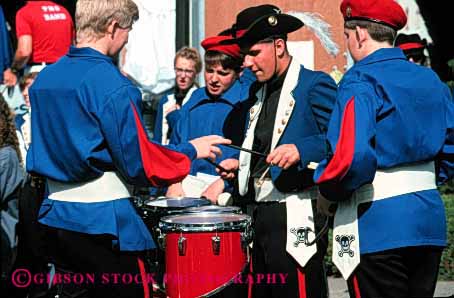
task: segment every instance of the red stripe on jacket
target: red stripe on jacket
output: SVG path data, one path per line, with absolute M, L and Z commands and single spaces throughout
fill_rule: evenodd
M 333 157 L 326 167 L 323 173 L 318 180 L 317 183 L 321 183 L 332 180 L 341 180 L 345 176 L 349 169 L 353 160 L 355 141 L 355 121 L 354 96 L 347 102 L 342 119 L 340 134 L 334 155 Z
M 172 150 L 166 148 L 149 140 L 141 121 L 136 108 L 134 104 L 131 101 L 131 105 L 133 109 L 138 135 L 138 139 L 140 147 L 141 157 L 146 176 L 151 183 L 156 186 L 169 185 L 181 181 L 189 174 L 191 163 L 189 157 L 182 153 Z

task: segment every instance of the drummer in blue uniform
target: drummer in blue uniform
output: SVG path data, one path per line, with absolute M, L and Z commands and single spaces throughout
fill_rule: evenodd
M 298 18 L 284 13 L 275 5 L 261 5 L 247 8 L 238 14 L 232 29 L 236 36 L 235 42 L 239 45 L 244 56 L 243 65 L 256 75 L 257 81 L 251 86 L 249 97 L 255 104 L 248 110 L 247 129 L 242 147 L 262 154 L 251 154 L 245 151 L 240 152 L 239 159 L 226 159 L 220 164 L 228 170 L 238 170 L 239 193 L 243 200 L 253 200 L 254 234 L 252 256 L 252 271 L 254 275 L 280 273 L 286 276 L 285 283 L 266 283 L 254 284 L 251 290 L 253 297 L 327 297 L 328 293 L 323 261 L 327 245 L 327 234 L 323 235 L 317 243 L 309 243 L 315 240 L 314 233 L 320 231 L 325 218 L 314 212 L 317 194 L 312 177 L 313 169 L 308 168 L 311 162 L 317 162 L 323 159 L 326 153 L 325 136 L 327 125 L 336 96 L 336 85 L 328 75 L 321 72 L 308 70 L 298 61 L 298 57 L 290 55 L 287 44 L 287 34 L 297 30 L 304 25 Z M 226 179 L 231 176 L 222 174 Z
M 141 93 L 115 66 L 112 59 L 126 43 L 133 24 L 138 18 L 138 9 L 132 0 L 78 0 L 76 10 L 77 46 L 70 49 L 68 54 L 41 72 L 29 91 L 32 110 L 32 132 L 33 140 L 27 156 L 27 171 L 45 178 L 47 186 L 46 195 L 40 209 L 39 222 L 49 228 L 50 259 L 56 266 L 57 273 L 95 274 L 95 280 L 84 284 L 72 283 L 56 283 L 56 293 L 62 297 L 120 297 L 149 297 L 150 291 L 145 275 L 147 271 L 143 261 L 143 251 L 156 248 L 150 233 L 130 202 L 131 185 L 138 186 L 164 185 L 178 182 L 188 175 L 192 158 L 214 158 L 221 151 L 215 144 L 225 144 L 231 142 L 218 136 L 210 136 L 193 140 L 168 148 L 149 141 L 145 132 L 141 115 Z M 134 282 L 123 282 L 109 274 L 127 274 L 134 277 Z
M 340 8 L 344 18 L 344 33 L 348 49 L 355 63 L 340 82 L 335 109 L 332 114 L 327 135 L 330 151 L 328 157 L 319 164 L 314 177 L 319 185 L 320 195 L 318 201 L 319 208 L 326 214 L 332 214 L 335 209 L 330 203 L 338 202 L 334 217 L 333 260 L 347 281 L 350 297 L 433 297 L 442 251 L 446 244 L 446 220 L 444 206 L 436 186 L 453 177 L 454 155 L 454 109 L 451 96 L 447 88 L 433 71 L 408 61 L 402 50 L 392 47 L 397 31 L 405 26 L 407 19 L 405 12 L 394 0 L 343 0 Z
M 206 86 L 195 90 L 187 103 L 181 110 L 181 116 L 171 137 L 170 144 L 178 144 L 194 138 L 214 134 L 224 136 L 239 144 L 243 134 L 244 114 L 243 101 L 248 95 L 249 87 L 252 81 L 249 77 L 240 77 L 242 61 L 238 45 L 234 44 L 224 45 L 220 43 L 233 38 L 229 35 L 218 35 L 204 39 L 201 44 L 205 51 L 204 63 L 205 65 L 204 74 Z M 227 182 L 220 178 L 216 170 L 216 166 L 206 160 L 198 160 L 192 163 L 190 175 L 183 182 L 172 185 L 167 192 L 168 197 L 184 196 L 195 197 L 204 196 L 214 203 L 218 203 L 218 198 L 222 193 L 222 202 L 228 201 L 229 195 L 226 191 L 231 189 Z M 225 159 L 238 156 L 238 151 L 230 148 L 222 147 L 223 155 L 216 159 L 217 164 Z

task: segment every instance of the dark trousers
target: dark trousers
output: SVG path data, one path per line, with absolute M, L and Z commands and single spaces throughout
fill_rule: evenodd
M 80 298 L 116 297 L 121 298 L 150 297 L 152 289 L 151 283 L 153 276 L 148 272 L 144 254 L 131 252 L 120 252 L 112 247 L 112 237 L 108 235 L 91 235 L 59 229 L 51 229 L 53 239 L 50 241 L 54 246 L 51 251 L 51 259 L 56 267 L 56 277 L 61 279 L 54 279 L 55 285 L 52 292 L 62 298 Z
M 17 226 L 18 240 L 17 256 L 11 273 L 4 285 L 7 289 L 8 297 L 13 298 L 25 298 L 23 297 L 33 298 L 46 297 L 48 290 L 47 284 L 32 283 L 27 287 L 17 287 L 12 280 L 12 273 L 18 270 L 27 270 L 32 275 L 48 273 L 48 259 L 46 259 L 48 252 L 47 248 L 48 242 L 47 236 L 48 228 L 38 223 L 38 217 L 39 209 L 43 199 L 44 186 L 39 179 L 27 177 L 27 179 L 19 191 L 19 222 Z
M 256 282 L 253 284 L 252 291 L 253 297 L 258 297 L 262 298 L 271 297 L 277 298 L 286 297 L 327 297 L 328 295 L 326 274 L 323 259 L 326 253 L 328 240 L 327 235 L 324 235 L 317 244 L 317 252 L 303 269 L 286 251 L 287 224 L 286 203 L 257 203 L 255 207 L 254 218 L 254 236 L 252 258 L 253 262 L 252 266 L 253 276 L 258 279 L 259 274 L 264 274 L 264 280 L 260 284 Z M 316 214 L 314 210 L 315 224 L 316 233 L 319 231 L 324 222 L 324 217 Z M 288 274 L 283 284 L 278 277 L 275 283 L 271 274 Z
M 391 297 L 433 297 L 437 280 L 439 265 L 442 253 L 442 247 L 422 246 L 410 247 L 388 250 L 381 252 L 361 255 L 360 263 L 351 276 L 347 281 L 349 290 L 350 297 L 360 298 Z

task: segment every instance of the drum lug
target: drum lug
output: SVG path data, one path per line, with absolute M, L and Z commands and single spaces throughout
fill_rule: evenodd
M 186 252 L 186 238 L 182 235 L 181 234 L 178 240 L 178 245 L 179 255 L 181 256 L 185 256 Z
M 219 255 L 220 253 L 221 240 L 219 236 L 217 235 L 212 237 L 212 247 L 214 255 Z
M 242 232 L 240 233 L 241 241 L 241 245 L 244 251 L 246 251 L 249 244 L 252 240 L 252 230 L 249 226 L 245 228 L 244 232 Z
M 157 236 L 158 234 L 157 239 L 159 247 L 163 250 L 165 250 L 166 245 L 165 241 L 166 239 L 166 235 L 160 232 L 162 231 L 158 228 L 156 230 Z
M 248 245 L 249 241 L 248 237 L 247 232 L 241 232 L 240 234 L 241 242 L 241 246 L 243 251 L 246 252 L 247 250 Z

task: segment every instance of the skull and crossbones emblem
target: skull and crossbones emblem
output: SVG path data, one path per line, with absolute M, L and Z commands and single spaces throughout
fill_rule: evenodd
M 297 239 L 293 244 L 296 248 L 300 243 L 304 243 L 307 247 L 308 242 L 309 242 L 308 238 L 309 232 L 312 232 L 312 229 L 308 227 L 301 227 L 297 228 L 291 228 L 290 231 L 292 233 L 297 237 Z
M 335 238 L 336 241 L 340 244 L 341 248 L 341 249 L 338 253 L 341 258 L 345 252 L 347 254 L 351 257 L 355 256 L 353 251 L 350 247 L 351 243 L 355 240 L 355 236 L 353 235 L 337 235 Z

